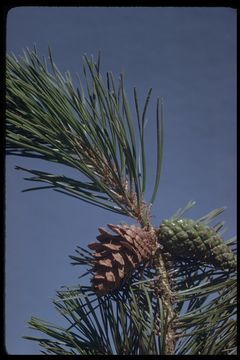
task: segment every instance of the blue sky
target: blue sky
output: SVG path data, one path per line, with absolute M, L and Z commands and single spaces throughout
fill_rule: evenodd
M 236 234 L 236 11 L 230 8 L 94 7 L 21 7 L 10 10 L 7 19 L 7 51 L 19 56 L 26 47 L 31 48 L 36 44 L 39 54 L 47 56 L 47 47 L 51 46 L 56 63 L 62 72 L 81 73 L 82 57 L 85 53 L 96 56 L 100 49 L 102 56 L 102 73 L 111 70 L 117 78 L 121 71 L 125 72 L 127 95 L 133 100 L 133 87 L 136 86 L 142 100 L 150 87 L 154 88 L 148 114 L 148 127 L 146 140 L 148 155 L 148 190 L 145 196 L 150 195 L 155 174 L 155 156 L 154 147 L 155 135 L 154 120 L 157 96 L 162 96 L 164 104 L 164 153 L 161 180 L 157 199 L 152 208 L 152 224 L 157 225 L 191 200 L 198 202 L 186 216 L 197 218 L 218 207 L 227 206 L 226 212 L 220 218 L 226 221 L 225 240 Z M 61 325 L 62 320 L 56 312 L 51 302 L 60 286 L 77 284 L 80 269 L 70 265 L 69 255 L 73 254 L 77 245 L 85 246 L 96 238 L 98 227 L 128 219 L 49 190 L 25 193 L 20 192 L 31 184 L 24 179 L 25 174 L 15 170 L 15 165 L 57 173 L 58 167 L 35 160 L 8 156 L 6 163 L 6 306 L 5 326 L 6 348 L 9 354 L 39 354 L 38 344 L 20 338 L 24 335 L 38 335 L 27 328 L 26 322 L 33 315 Z

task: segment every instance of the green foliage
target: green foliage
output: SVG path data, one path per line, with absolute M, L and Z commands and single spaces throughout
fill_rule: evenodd
M 47 160 L 51 162 L 62 164 L 80 171 L 90 182 L 71 179 L 62 175 L 56 175 L 36 170 L 16 168 L 35 175 L 27 180 L 50 184 L 44 188 L 50 188 L 75 197 L 114 212 L 138 218 L 146 186 L 146 165 L 145 140 L 146 115 L 151 93 L 150 88 L 141 114 L 136 88 L 134 91 L 135 114 L 137 126 L 135 130 L 133 119 L 124 87 L 124 79 L 121 73 L 117 86 L 111 71 L 107 73 L 107 78 L 105 82 L 100 73 L 100 55 L 96 63 L 93 58 L 83 57 L 83 64 L 84 84 L 79 80 L 79 87 L 75 89 L 69 71 L 64 77 L 53 62 L 51 51 L 49 51 L 50 72 L 45 59 L 41 61 L 35 49 L 31 51 L 27 50 L 24 57 L 19 60 L 13 56 L 7 56 L 7 73 L 6 78 L 7 92 L 6 133 L 8 154 Z M 156 108 L 157 160 L 155 185 L 151 197 L 151 203 L 155 199 L 159 183 L 161 166 L 163 137 L 162 124 L 162 104 L 158 98 Z M 45 187 L 35 187 L 27 190 L 41 189 Z M 138 146 L 136 136 L 138 130 Z M 86 96 L 83 89 L 85 84 Z
M 7 154 L 44 160 L 56 164 L 61 164 L 78 171 L 81 177 L 74 179 L 62 174 L 52 174 L 43 171 L 16 167 L 32 176 L 26 179 L 41 184 L 24 190 L 52 189 L 114 212 L 132 217 L 143 226 L 150 226 L 149 206 L 156 198 L 160 177 L 163 141 L 162 102 L 158 98 L 156 106 L 156 155 L 157 161 L 154 187 L 148 205 L 143 201 L 147 185 L 147 161 L 145 141 L 146 116 L 151 94 L 149 89 L 141 112 L 136 89 L 133 94 L 135 117 L 131 112 L 124 85 L 122 73 L 117 84 L 110 71 L 104 81 L 100 73 L 100 55 L 97 60 L 83 56 L 83 79 L 75 90 L 69 71 L 63 76 L 57 68 L 49 51 L 49 62 L 41 60 L 35 50 L 26 52 L 24 58 L 18 59 L 13 55 L 7 57 L 6 80 L 7 89 L 6 96 L 7 105 L 6 124 Z M 68 324 L 60 326 L 32 317 L 29 323 L 31 328 L 42 333 L 42 337 L 28 336 L 24 338 L 39 342 L 43 354 L 72 355 L 108 355 L 112 354 L 137 355 L 148 354 L 226 355 L 236 354 L 236 271 L 226 272 L 198 259 L 175 259 L 160 247 L 159 257 L 138 268 L 127 283 L 118 291 L 99 297 L 92 290 L 90 286 L 67 287 L 58 292 L 54 305 Z M 71 256 L 74 265 L 80 265 L 80 278 L 92 275 L 92 253 L 79 246 L 75 255 Z M 207 225 L 216 218 L 224 209 L 217 209 L 195 221 Z M 177 210 L 170 221 L 178 221 L 195 203 L 190 201 L 185 208 Z M 230 239 L 225 243 L 235 253 L 236 239 Z M 218 234 L 223 230 L 223 221 L 212 226 Z
M 161 282 L 162 274 L 156 271 L 156 267 L 152 264 L 146 268 L 142 267 L 136 271 L 128 283 L 119 291 L 99 298 L 88 286 L 76 286 L 72 288 L 65 288 L 57 293 L 58 298 L 54 302 L 57 310 L 69 322 L 69 326 L 61 327 L 33 317 L 29 322 L 30 327 L 49 336 L 47 337 L 24 337 L 39 342 L 45 354 L 88 354 L 95 355 L 100 354 L 151 355 L 165 355 L 165 341 L 167 334 L 167 328 L 166 324 L 167 312 L 161 297 L 156 295 L 156 289 Z M 173 322 L 175 330 L 175 355 L 225 355 L 236 354 L 236 310 L 237 300 L 236 273 L 230 273 L 198 261 L 172 261 L 170 258 L 167 262 L 167 267 L 170 278 L 173 303 L 173 308 L 175 315 Z M 74 265 L 79 265 L 81 270 L 87 266 L 88 270 L 80 276 L 88 276 L 91 272 L 92 262 L 91 253 L 83 248 L 78 247 L 75 255 L 71 257 Z M 217 209 L 202 218 L 207 223 L 213 220 L 223 209 Z M 227 243 L 235 253 L 236 239 L 230 239 Z

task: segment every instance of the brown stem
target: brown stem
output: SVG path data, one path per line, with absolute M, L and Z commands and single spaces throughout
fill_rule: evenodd
M 163 351 L 165 355 L 174 355 L 175 351 L 175 345 L 176 341 L 175 332 L 174 320 L 176 316 L 176 314 L 172 307 L 174 297 L 172 292 L 168 274 L 166 266 L 166 260 L 164 257 L 164 255 L 158 252 L 155 261 L 155 265 L 156 271 L 158 275 L 158 279 L 155 283 L 155 292 L 156 296 L 160 297 L 163 305 L 164 313 L 164 322 L 165 334 L 164 343 L 162 347 Z

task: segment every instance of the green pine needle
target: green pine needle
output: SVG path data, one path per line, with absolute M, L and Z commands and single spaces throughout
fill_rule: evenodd
M 146 220 L 141 212 L 145 205 L 144 194 L 146 187 L 146 160 L 144 131 L 146 124 L 146 113 L 151 93 L 151 88 L 147 95 L 142 114 L 140 112 L 135 88 L 134 93 L 136 116 L 136 122 L 133 118 L 124 86 L 123 74 L 121 74 L 117 85 L 112 74 L 108 72 L 106 83 L 100 73 L 100 53 L 96 62 L 93 58 L 83 57 L 83 78 L 79 80 L 79 87 L 75 89 L 70 72 L 62 75 L 54 62 L 51 49 L 49 49 L 48 61 L 40 59 L 35 48 L 31 51 L 27 49 L 24 53 L 24 57 L 18 59 L 13 55 L 7 55 L 7 68 L 6 79 L 7 91 L 6 98 L 7 102 L 6 121 L 7 154 L 46 160 L 50 162 L 57 163 L 76 169 L 91 181 L 92 192 L 86 195 L 84 181 L 74 180 L 81 198 L 95 205 L 100 205 L 108 210 L 136 218 L 142 225 Z M 159 184 L 161 166 L 163 133 L 162 128 L 162 112 L 159 107 L 158 99 L 156 120 L 157 130 L 157 167 L 155 184 L 151 200 L 151 204 L 155 200 Z M 47 179 L 43 172 L 39 171 L 38 176 L 34 181 L 49 182 L 50 174 Z M 65 177 L 66 194 L 73 195 L 72 191 L 68 191 L 71 186 L 71 179 Z M 59 183 L 52 180 L 52 189 L 59 191 Z M 100 204 L 98 192 L 104 194 Z M 56 179 L 61 175 L 53 175 Z

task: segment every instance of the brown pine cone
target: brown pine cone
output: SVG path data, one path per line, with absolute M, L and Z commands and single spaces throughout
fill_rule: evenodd
M 152 229 L 148 230 L 139 227 L 126 225 L 118 225 L 108 224 L 108 227 L 118 235 L 112 234 L 102 228 L 99 228 L 100 235 L 96 237 L 99 242 L 97 242 L 87 245 L 90 249 L 95 251 L 93 254 L 95 261 L 93 268 L 93 272 L 92 285 L 95 291 L 99 295 L 104 295 L 121 287 L 140 264 L 149 260 L 153 257 L 157 248 L 157 241 L 155 231 Z

